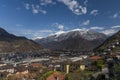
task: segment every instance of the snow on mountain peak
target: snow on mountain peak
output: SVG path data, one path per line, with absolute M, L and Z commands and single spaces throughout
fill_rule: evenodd
M 57 36 L 58 36 L 67 32 L 63 31 L 58 31 L 58 32 L 54 34 Z
M 74 32 L 78 31 L 82 34 L 86 33 L 90 30 L 88 29 L 84 29 L 86 28 L 81 29 L 77 28 L 78 29 L 75 29 L 67 31 L 59 31 L 52 35 L 56 35 L 57 37 L 61 35 L 61 34 L 65 34 L 70 32 Z
M 78 29 L 74 29 L 68 32 L 80 32 L 78 33 L 82 35 L 87 33 L 88 31 L 89 33 L 89 29 L 84 29 L 86 28 L 81 29 L 77 28 Z
M 81 29 L 77 28 L 78 29 L 74 29 L 70 31 L 82 31 L 86 32 L 90 30 L 88 29 L 84 29 L 86 28 Z
M 89 40 L 100 39 L 107 36 L 105 36 L 105 35 L 97 32 L 91 31 L 93 30 L 86 29 L 82 28 L 84 29 L 75 29 L 67 31 L 58 31 L 58 32 L 48 36 L 49 37 L 44 38 L 43 41 L 48 41 L 46 42 L 54 41 L 58 41 L 56 42 L 60 41 L 65 40 L 69 38 L 74 38 L 78 36 L 84 39 Z

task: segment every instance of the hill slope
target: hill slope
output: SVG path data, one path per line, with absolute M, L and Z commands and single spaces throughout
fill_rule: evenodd
M 1 28 L 0 29 L 0 53 L 16 52 L 37 52 L 41 50 L 42 49 L 43 49 L 40 45 L 35 42 L 24 37 L 19 37 L 9 33 L 5 30 Z
M 118 31 L 118 32 L 110 37 L 106 40 L 104 40 L 106 41 L 94 50 L 96 51 L 111 51 L 115 52 L 119 51 L 120 53 L 120 31 Z

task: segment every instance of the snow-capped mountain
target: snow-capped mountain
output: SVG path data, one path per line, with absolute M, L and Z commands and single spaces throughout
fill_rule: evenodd
M 86 50 L 86 46 L 89 46 L 88 49 L 89 50 L 91 50 L 91 47 L 92 49 L 96 47 L 103 42 L 106 38 L 107 36 L 101 33 L 95 32 L 90 30 L 84 29 L 73 29 L 75 30 L 65 31 L 60 31 L 45 38 L 41 39 L 36 39 L 35 41 L 43 45 L 44 47 L 54 49 L 67 49 L 65 48 L 70 49 L 81 49 L 85 50 L 84 49 Z M 91 46 L 96 46 L 94 47 Z M 96 42 L 93 42 L 94 41 Z M 94 43 L 96 44 L 93 44 Z M 89 48 L 90 46 L 90 49 Z

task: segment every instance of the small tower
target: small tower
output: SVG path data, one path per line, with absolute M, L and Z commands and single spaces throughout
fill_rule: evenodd
M 68 63 L 66 66 L 66 74 L 70 73 L 69 72 L 70 65 Z

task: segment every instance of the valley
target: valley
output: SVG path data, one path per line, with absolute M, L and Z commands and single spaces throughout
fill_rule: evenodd
M 107 78 L 115 78 L 115 76 L 109 76 L 110 75 L 114 75 L 117 73 L 109 72 L 114 68 L 112 65 L 116 66 L 120 66 L 120 53 L 119 49 L 120 45 L 120 36 L 119 32 L 107 38 L 104 34 L 102 34 L 95 32 L 87 31 L 87 32 L 79 30 L 66 33 L 64 33 L 57 35 L 50 36 L 46 38 L 41 39 L 42 41 L 41 45 L 39 42 L 41 40 L 35 40 L 36 42 L 33 41 L 23 37 L 18 37 L 14 35 L 9 33 L 3 29 L 0 29 L 0 37 L 2 37 L 0 41 L 1 48 L 0 59 L 0 74 L 3 79 L 5 76 L 9 76 L 5 79 L 9 80 L 7 79 L 13 80 L 18 79 L 17 75 L 21 75 L 20 79 L 27 79 L 44 80 L 43 77 L 46 79 L 48 78 L 49 79 L 50 78 L 44 75 L 48 74 L 52 75 L 56 74 L 58 79 L 59 77 L 60 79 L 59 74 L 63 79 L 68 78 L 70 77 L 74 79 L 74 77 L 78 78 L 79 79 L 83 78 L 87 80 L 87 78 L 98 78 L 99 75 L 105 75 L 110 77 Z M 43 43 L 46 44 L 50 43 L 56 41 L 57 45 L 63 46 L 58 43 L 64 44 L 64 46 L 60 48 L 56 47 L 56 49 L 51 49 L 46 47 L 42 44 Z M 71 46 L 73 47 L 69 48 L 63 48 L 66 46 L 64 42 L 71 41 L 72 45 L 69 44 L 71 43 L 67 43 L 67 46 Z M 92 38 L 91 36 L 89 41 L 87 37 L 86 38 L 81 36 L 81 34 L 92 36 Z M 100 39 L 100 43 L 93 47 L 92 46 L 92 45 L 96 45 L 93 43 L 98 43 L 99 41 Z M 85 43 L 82 47 L 83 44 L 75 45 L 79 43 Z M 91 46 L 90 45 L 88 44 L 92 42 L 93 42 Z M 89 45 L 90 47 L 91 48 L 85 46 L 85 45 Z M 72 42 L 74 39 L 76 43 Z M 20 46 L 18 47 L 12 47 L 13 46 Z M 61 41 L 61 35 L 63 39 Z M 40 72 L 36 71 L 40 69 Z M 8 48 L 7 47 L 10 47 L 10 51 Z M 5 72 L 9 74 L 6 75 Z M 28 76 L 23 76 L 26 74 Z M 12 45 L 11 48 L 9 45 Z M 84 71 L 84 73 L 82 72 L 80 71 Z M 83 39 L 83 40 L 80 39 L 84 38 Z M 6 47 L 4 45 L 8 46 Z M 77 76 L 80 75 L 82 76 Z M 105 78 L 107 77 L 102 77 Z

